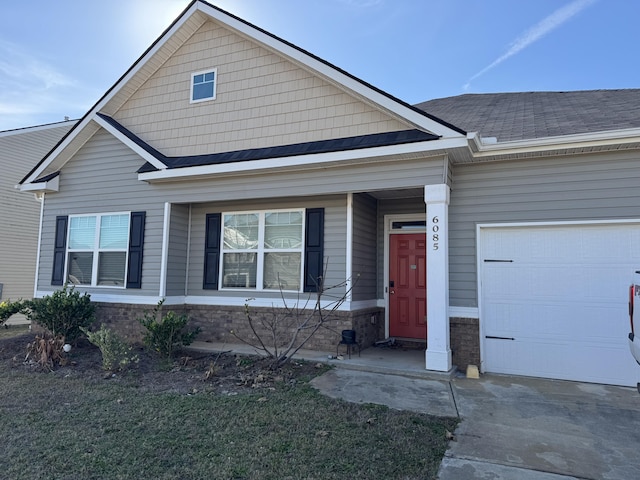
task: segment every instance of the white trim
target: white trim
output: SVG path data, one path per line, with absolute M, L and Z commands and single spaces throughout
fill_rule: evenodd
M 384 215 L 384 266 L 383 293 L 384 301 L 383 305 L 385 312 L 385 338 L 389 338 L 389 295 L 388 291 L 389 279 L 390 247 L 390 234 L 397 234 L 420 233 L 423 231 L 418 229 L 404 230 L 392 230 L 392 223 L 396 221 L 407 221 L 426 220 L 426 207 L 424 213 L 410 214 L 392 214 Z M 426 234 L 426 224 L 424 231 Z
M 479 308 L 475 307 L 469 307 L 449 306 L 449 310 L 448 312 L 450 318 L 466 318 L 479 319 Z
M 241 291 L 253 296 L 256 292 L 272 292 L 279 290 L 264 287 L 264 275 L 266 270 L 265 259 L 269 253 L 288 253 L 300 255 L 300 267 L 298 279 L 298 290 L 288 289 L 281 291 L 291 293 L 302 293 L 304 285 L 304 268 L 306 240 L 305 236 L 306 228 L 306 208 L 280 208 L 276 209 L 248 210 L 238 211 L 234 210 L 221 212 L 221 245 L 220 249 L 218 291 Z M 301 217 L 301 243 L 299 248 L 273 248 L 269 249 L 265 248 L 266 220 L 266 215 L 275 213 L 298 213 Z M 233 216 L 236 215 L 258 215 L 258 235 L 256 248 L 233 249 L 225 247 L 225 216 Z M 235 253 L 251 253 L 256 255 L 256 266 L 255 287 L 224 287 L 224 255 Z M 243 273 L 244 277 L 248 279 L 248 274 Z
M 484 373 L 485 344 L 484 337 L 485 337 L 483 317 L 483 288 L 481 280 L 482 276 L 483 260 L 479 254 L 482 250 L 482 230 L 496 228 L 527 228 L 548 227 L 604 225 L 613 225 L 640 224 L 640 218 L 636 219 L 587 220 L 565 221 L 529 222 L 497 223 L 485 223 L 476 225 L 476 277 L 477 291 L 479 330 L 480 360 L 480 371 Z
M 121 303 L 122 304 L 156 305 L 162 298 L 156 296 L 138 295 L 127 295 L 107 293 L 102 293 L 84 289 L 85 286 L 81 285 L 77 285 L 74 289 L 81 293 L 89 293 L 92 301 L 117 304 Z M 36 294 L 36 298 L 41 298 L 45 296 L 53 294 L 56 290 L 37 290 Z
M 127 278 L 127 271 L 129 263 L 129 241 L 131 233 L 131 211 L 120 211 L 118 212 L 84 213 L 80 214 L 69 214 L 66 235 L 66 243 L 64 263 L 64 275 L 65 283 L 67 283 L 70 275 L 69 271 L 70 265 L 69 259 L 70 253 L 92 253 L 92 275 L 90 284 L 76 284 L 78 286 L 101 289 L 110 288 L 122 290 L 126 290 Z M 125 252 L 125 257 L 123 283 L 122 285 L 99 285 L 98 282 L 100 271 L 99 265 L 100 255 L 103 252 Z M 102 232 L 102 218 L 111 216 L 127 216 L 126 248 L 104 248 L 100 247 L 100 243 Z M 92 249 L 80 248 L 71 248 L 70 243 L 72 231 L 71 224 L 73 219 L 95 217 L 94 238 L 93 236 L 94 243 Z
M 59 179 L 60 175 L 56 175 L 55 177 L 49 180 L 44 182 L 30 183 L 20 184 L 15 186 L 15 188 L 23 192 L 32 192 L 36 193 L 40 192 L 44 193 L 57 192 L 59 191 Z
M 346 251 L 345 253 L 346 257 L 345 274 L 346 278 L 345 282 L 346 294 L 346 301 L 352 301 L 352 294 L 351 289 L 353 285 L 353 277 L 352 279 L 353 271 L 353 193 L 349 192 L 346 198 L 347 202 L 346 209 Z
M 42 240 L 42 235 L 44 212 L 44 206 L 46 195 L 45 193 L 42 193 L 40 199 L 41 203 L 39 225 L 37 245 L 36 258 L 35 273 L 33 295 L 35 297 L 37 293 L 39 273 L 40 260 Z
M 190 268 L 191 246 L 192 222 L 192 203 L 189 204 L 188 219 L 187 243 L 186 260 L 185 271 L 184 294 L 187 295 L 188 291 Z
M 492 143 L 484 143 L 477 132 L 469 133 L 467 137 L 470 149 L 476 158 L 499 155 L 511 155 L 561 149 L 575 149 L 601 147 L 631 143 L 640 143 L 640 128 L 635 128 L 606 131 L 548 137 Z
M 301 155 L 268 159 L 179 168 L 165 169 L 158 171 L 142 173 L 137 174 L 139 180 L 148 182 L 178 179 L 210 175 L 233 174 L 240 174 L 244 173 L 255 174 L 257 170 L 273 170 L 279 168 L 295 168 L 305 166 L 319 166 L 326 163 L 371 159 L 381 157 L 406 154 L 425 153 L 432 151 L 439 151 L 444 149 L 466 147 L 466 141 L 462 139 L 442 139 L 429 141 L 404 144 L 325 153 Z
M 487 228 L 496 228 L 527 227 L 535 228 L 535 227 L 585 225 L 595 225 L 618 224 L 629 224 L 640 223 L 640 218 L 636 219 L 606 219 L 563 221 L 552 221 L 530 222 L 497 223 L 487 223 L 477 224 L 477 234 L 480 234 L 480 229 Z
M 146 161 L 151 164 L 156 168 L 162 170 L 166 170 L 167 166 L 145 150 L 105 120 L 97 115 L 94 115 L 93 119 L 98 125 L 104 129 Z
M 167 275 L 168 253 L 169 238 L 170 226 L 171 204 L 170 202 L 165 202 L 164 207 L 163 227 L 162 238 L 161 262 L 160 269 L 160 275 L 159 296 L 162 298 L 166 296 L 166 279 Z
M 215 100 L 217 92 L 217 81 L 218 77 L 217 68 L 209 68 L 211 69 L 202 70 L 191 74 L 190 92 L 189 101 L 192 104 Z M 205 75 L 208 73 L 214 73 L 213 86 L 213 97 L 207 97 L 194 100 L 193 98 L 194 88 L 194 80 L 195 76 L 200 75 Z

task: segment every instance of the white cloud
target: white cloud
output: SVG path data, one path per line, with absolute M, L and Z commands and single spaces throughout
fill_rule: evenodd
M 538 23 L 526 31 L 515 40 L 504 54 L 474 75 L 463 86 L 463 90 L 467 91 L 470 87 L 471 82 L 503 62 L 521 51 L 559 27 L 597 0 L 574 0 L 570 4 L 558 9 Z

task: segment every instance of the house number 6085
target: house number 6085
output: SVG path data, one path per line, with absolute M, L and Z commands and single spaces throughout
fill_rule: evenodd
M 433 250 L 438 250 L 439 248 L 439 227 L 438 222 L 439 224 L 439 217 L 435 215 L 432 219 L 432 226 L 431 231 Z

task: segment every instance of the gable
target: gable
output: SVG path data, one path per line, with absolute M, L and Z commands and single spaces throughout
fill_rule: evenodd
M 295 145 L 413 130 L 450 140 L 447 145 L 463 146 L 466 132 L 407 104 L 311 54 L 239 18 L 201 0 L 194 0 L 178 18 L 78 123 L 71 133 L 21 181 L 21 189 L 37 190 L 37 186 L 27 187 L 41 177 L 59 171 L 96 132 L 99 127 L 110 128 L 98 117 L 99 113 L 112 118 L 142 141 L 165 156 L 190 156 L 278 146 Z M 218 95 L 215 100 L 194 104 L 189 102 L 191 74 L 209 68 L 217 68 Z M 161 171 L 166 167 L 146 156 L 130 142 L 123 141 Z M 426 150 L 441 149 L 445 145 L 433 145 L 431 141 Z
M 308 70 L 213 21 L 207 21 L 174 54 L 168 61 L 145 82 L 113 116 L 120 123 L 166 156 L 198 155 L 294 144 L 404 130 L 413 127 L 408 122 L 393 117 L 377 107 L 367 103 Z M 217 72 L 215 100 L 190 104 L 191 73 L 215 68 Z

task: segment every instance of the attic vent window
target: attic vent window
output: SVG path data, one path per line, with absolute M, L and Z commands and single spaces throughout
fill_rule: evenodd
M 210 69 L 210 70 L 194 73 L 192 74 L 191 91 L 191 103 L 195 103 L 208 100 L 212 100 L 216 98 L 216 89 L 217 69 Z

